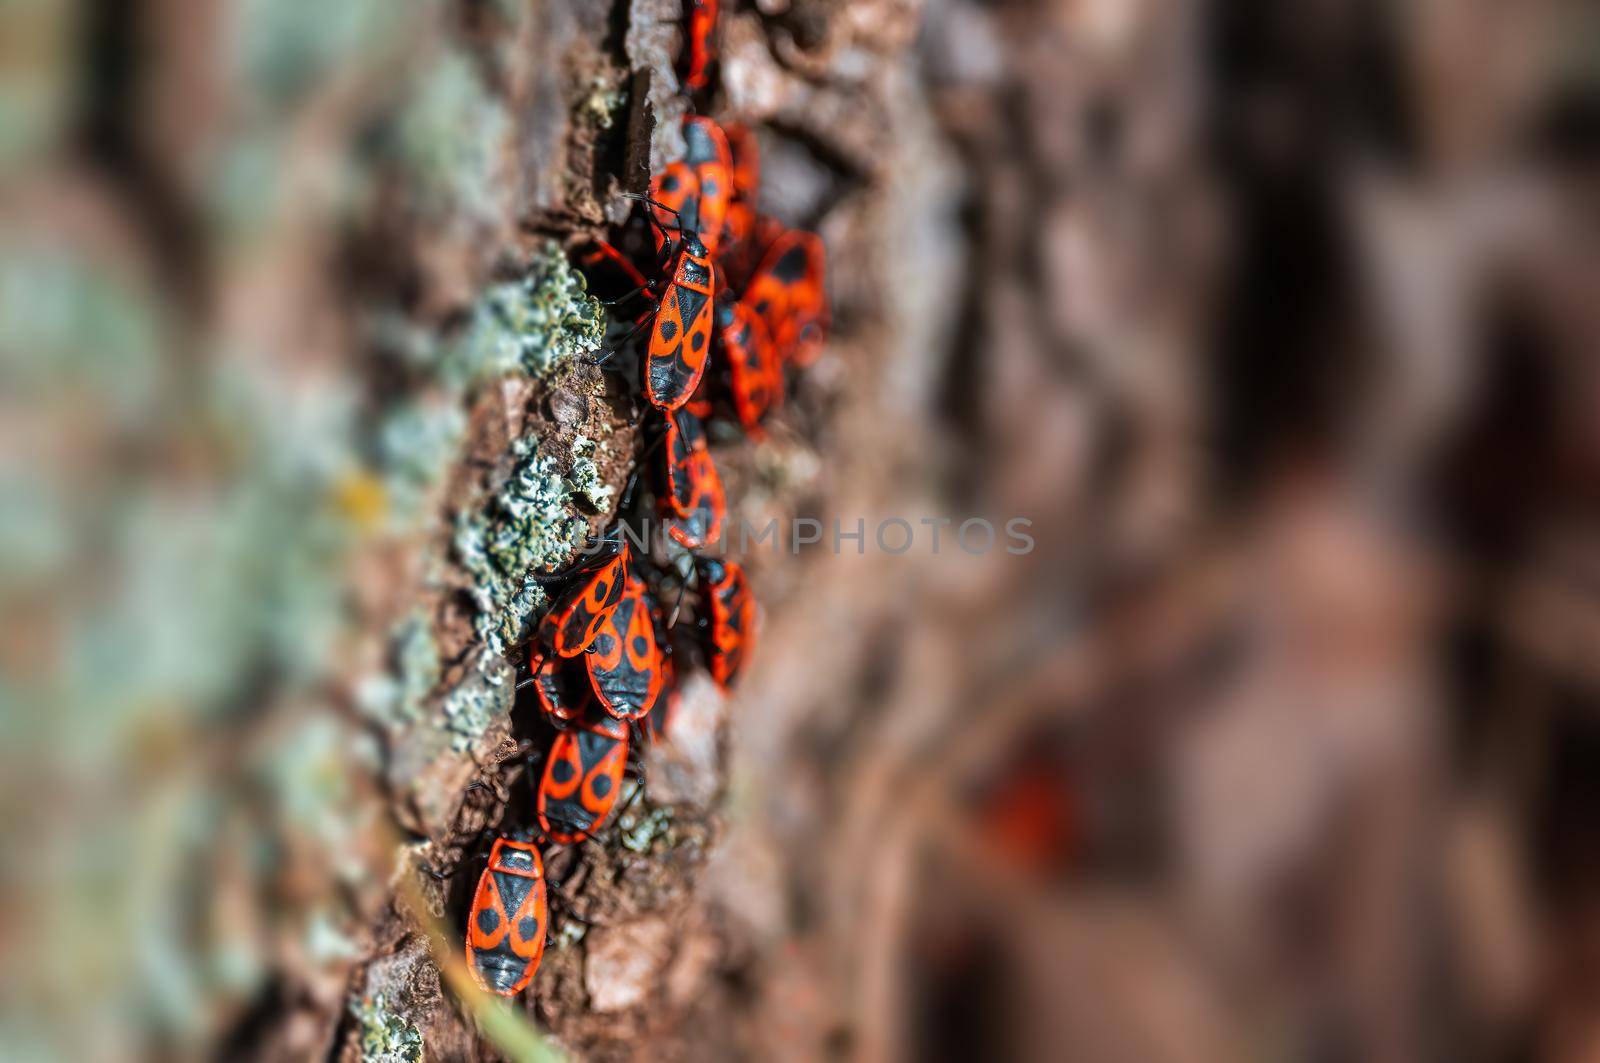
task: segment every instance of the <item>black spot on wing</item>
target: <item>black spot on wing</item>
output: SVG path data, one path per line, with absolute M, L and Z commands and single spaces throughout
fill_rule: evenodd
M 803 246 L 796 244 L 787 250 L 774 264 L 771 271 L 772 276 L 786 284 L 794 283 L 806 278 L 809 273 L 809 256 Z
M 580 600 L 571 609 L 561 630 L 564 639 L 568 644 L 580 642 L 586 638 L 588 628 L 594 619 L 593 615 L 584 603 Z

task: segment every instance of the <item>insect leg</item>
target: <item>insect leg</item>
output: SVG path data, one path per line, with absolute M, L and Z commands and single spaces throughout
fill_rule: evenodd
M 666 241 L 671 242 L 675 239 L 672 235 L 672 231 L 662 224 L 653 212 L 658 209 L 672 215 L 677 221 L 676 231 L 680 234 L 687 231 L 679 212 L 647 195 L 639 193 L 621 193 L 624 198 L 636 199 L 647 204 L 649 208 L 646 212 L 648 218 L 652 225 L 658 230 Z
M 650 283 L 628 258 L 606 240 L 596 238 L 594 243 L 600 255 L 586 256 L 585 263 L 597 261 L 604 258 L 621 268 L 639 288 L 648 288 Z
M 645 293 L 651 291 L 651 286 L 647 284 L 638 286 L 631 290 L 621 295 L 611 299 L 596 300 L 603 306 L 614 306 Z
M 653 307 L 635 320 L 635 324 L 618 342 L 607 348 L 600 357 L 588 360 L 587 364 L 599 366 L 608 361 L 621 347 L 625 346 L 645 330 L 654 312 Z

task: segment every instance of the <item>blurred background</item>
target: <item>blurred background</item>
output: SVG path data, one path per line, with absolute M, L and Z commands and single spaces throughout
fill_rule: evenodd
M 751 556 L 764 627 L 749 673 L 731 699 L 691 678 L 673 737 L 652 751 L 647 792 L 616 837 L 562 857 L 555 940 L 509 1034 L 444 982 L 487 843 L 528 815 L 519 747 L 532 709 L 509 689 L 531 614 L 521 574 L 565 559 L 613 506 L 639 442 L 625 382 L 583 364 L 605 324 L 562 250 L 625 215 L 619 197 L 680 153 L 679 0 L 3 0 L 0 4 L 0 1025 L 0 1058 L 24 1060 L 522 1058 L 1197 1061 L 1600 1060 L 1600 12 L 1574 0 L 723 0 L 720 67 L 700 110 L 758 132 L 765 210 L 826 240 L 835 335 L 763 442 L 712 425 L 735 516 L 918 525 L 916 548 Z M 928 550 L 922 519 L 1031 520 L 1027 555 Z

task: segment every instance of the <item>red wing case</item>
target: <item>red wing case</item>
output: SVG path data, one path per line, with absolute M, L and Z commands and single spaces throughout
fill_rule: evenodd
M 719 4 L 718 0 L 686 0 L 686 54 L 684 60 L 684 87 L 692 92 L 701 90 L 709 83 L 710 67 L 716 56 L 716 35 Z
M 681 693 L 678 688 L 676 667 L 671 653 L 664 655 L 663 668 L 663 683 L 662 690 L 653 709 L 647 718 L 647 725 L 653 740 L 666 738 L 677 717 L 681 701 Z
M 653 201 L 650 208 L 659 224 L 651 227 L 658 253 L 680 228 L 698 233 L 702 232 L 700 198 L 701 193 L 699 179 L 694 169 L 684 160 L 669 165 L 651 180 L 650 196 Z M 720 213 L 725 217 L 726 209 Z
M 723 127 L 723 132 L 731 152 L 734 193 L 735 199 L 753 204 L 759 192 L 760 169 L 759 146 L 754 132 L 742 124 L 731 123 Z
M 595 698 L 586 667 L 578 661 L 540 653 L 534 649 L 530 661 L 530 668 L 536 695 L 545 713 L 554 719 L 563 722 L 584 718 L 595 704 Z

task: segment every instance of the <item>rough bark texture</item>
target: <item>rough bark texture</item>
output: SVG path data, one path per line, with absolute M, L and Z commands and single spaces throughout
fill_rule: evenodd
M 739 515 L 761 524 L 838 489 L 817 470 L 849 467 L 844 440 L 822 444 L 845 409 L 871 410 L 871 337 L 884 335 L 883 283 L 869 263 L 883 261 L 883 183 L 892 160 L 891 92 L 904 67 L 915 12 L 892 4 L 843 12 L 819 4 L 772 20 L 748 10 L 728 13 L 722 59 L 725 94 L 714 114 L 754 122 L 763 130 L 765 206 L 791 225 L 820 225 L 838 267 L 833 282 L 839 341 L 762 448 L 719 448 L 719 467 Z M 726 845 L 727 703 L 702 676 L 690 683 L 674 740 L 652 751 L 646 794 L 602 841 L 548 856 L 548 871 L 559 885 L 551 948 L 525 1006 L 558 1043 L 587 1058 L 697 1058 L 727 1005 L 712 988 L 744 941 L 701 885 L 710 856 Z M 479 242 L 462 268 L 470 277 L 491 273 L 498 258 L 527 259 L 547 235 L 566 241 L 591 233 L 616 191 L 641 191 L 647 176 L 681 151 L 674 129 L 685 102 L 675 90 L 676 5 L 638 2 L 575 13 L 562 4 L 530 12 L 525 33 L 505 41 L 500 27 L 469 24 L 468 37 L 494 53 L 517 149 L 510 179 L 516 204 L 502 228 L 508 243 Z M 497 719 L 459 756 L 442 747 L 437 727 L 421 726 L 390 735 L 388 777 L 395 819 L 414 838 L 405 858 L 448 877 L 422 892 L 434 916 L 453 931 L 462 925 L 487 844 L 496 832 L 527 823 L 532 815 L 517 742 L 549 740 L 526 696 L 508 718 Z M 565 454 L 579 435 L 610 448 L 598 475 L 620 495 L 640 444 L 633 386 L 581 365 L 545 382 L 508 381 L 483 391 L 472 405 L 462 460 L 445 493 L 445 512 L 472 512 L 509 472 L 511 441 L 534 437 L 542 453 Z M 349 1016 L 374 999 L 417 1031 L 430 1054 L 457 1059 L 493 1051 L 442 986 L 418 925 L 402 899 L 379 907 L 351 983 Z M 448 573 L 423 594 L 445 664 L 439 691 L 470 681 L 477 640 L 461 595 L 473 576 Z M 451 305 L 446 293 L 459 284 L 442 263 L 413 296 L 420 306 Z M 781 615 L 779 559 L 752 567 L 769 615 Z M 621 103 L 608 128 L 597 129 L 583 108 L 596 91 L 616 93 Z M 368 1025 L 349 1017 L 341 1023 L 339 1054 L 359 1059 Z M 424 556 L 450 558 L 447 536 L 423 547 Z M 602 530 L 609 514 L 598 512 L 591 530 Z M 398 614 L 372 619 L 386 631 Z

